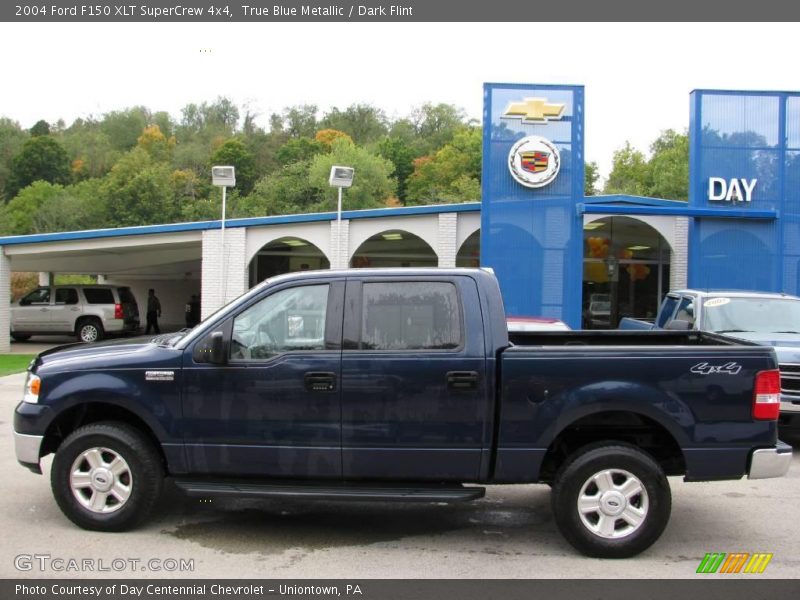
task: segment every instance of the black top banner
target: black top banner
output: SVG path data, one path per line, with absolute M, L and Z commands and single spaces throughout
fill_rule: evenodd
M 74 0 L 14 0 L 0 4 L 0 22 L 318 22 L 538 22 L 571 21 L 617 22 L 656 21 L 759 22 L 800 20 L 800 4 L 783 0 L 658 0 L 558 0 L 550 2 L 528 2 L 516 0 L 363 0 L 356 2 L 311 3 L 298 0 L 252 0 L 229 2 L 225 0 L 148 0 L 144 2 L 93 0 L 89 2 Z

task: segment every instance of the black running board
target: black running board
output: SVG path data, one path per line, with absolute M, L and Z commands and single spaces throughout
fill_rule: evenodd
M 304 484 L 204 481 L 181 479 L 176 479 L 173 483 L 191 497 L 288 498 L 329 500 L 370 500 L 424 502 L 463 502 L 482 498 L 485 494 L 485 487 L 444 486 L 436 485 L 374 485 L 321 483 L 318 485 Z

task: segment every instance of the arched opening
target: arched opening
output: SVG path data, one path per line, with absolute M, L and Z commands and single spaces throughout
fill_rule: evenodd
M 659 232 L 647 223 L 631 217 L 606 217 L 584 224 L 584 241 L 582 327 L 589 329 L 617 328 L 620 318 L 627 317 L 650 319 L 655 317 L 662 297 L 669 291 L 671 250 L 669 244 Z
M 270 277 L 281 274 L 307 270 L 327 269 L 330 267 L 329 260 L 319 248 L 310 242 L 301 238 L 285 237 L 270 242 L 262 247 L 249 263 L 249 283 L 250 287 Z
M 456 267 L 480 267 L 480 230 L 476 230 L 463 242 L 456 256 Z
M 774 237 L 773 223 L 746 223 L 725 219 L 703 219 L 697 228 L 699 243 L 696 264 L 692 278 L 692 285 L 703 288 L 749 289 L 770 291 L 782 289 L 776 267 L 774 241 L 771 247 L 763 241 Z M 742 267 L 758 263 L 762 268 L 755 269 Z
M 402 230 L 389 230 L 377 234 L 369 238 L 360 245 L 351 258 L 350 266 L 355 268 L 376 267 L 438 267 L 438 257 L 429 244 L 419 237 L 409 232 Z

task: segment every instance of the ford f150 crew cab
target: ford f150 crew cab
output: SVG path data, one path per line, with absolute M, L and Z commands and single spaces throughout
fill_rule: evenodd
M 207 318 L 189 332 L 46 351 L 33 360 L 14 422 L 17 460 L 38 473 L 42 456 L 55 452 L 50 478 L 55 499 L 67 518 L 86 529 L 116 531 L 131 528 L 145 518 L 158 498 L 165 475 L 190 495 L 379 500 L 460 501 L 481 498 L 486 484 L 546 483 L 552 485 L 552 507 L 559 529 L 573 546 L 590 556 L 629 557 L 652 545 L 666 527 L 672 506 L 667 475 L 681 475 L 688 481 L 777 477 L 787 473 L 792 450 L 776 438 L 780 387 L 774 350 L 700 332 L 550 332 L 509 334 L 498 282 L 490 272 L 478 269 L 361 270 L 299 273 L 271 278 Z
M 778 359 L 781 376 L 781 406 L 779 420 L 779 432 L 786 439 L 800 439 L 800 298 L 787 294 L 750 291 L 696 290 L 689 289 L 670 292 L 664 299 L 653 323 L 631 318 L 622 318 L 619 329 L 634 330 L 672 329 L 677 330 L 695 329 L 717 333 L 774 348 Z

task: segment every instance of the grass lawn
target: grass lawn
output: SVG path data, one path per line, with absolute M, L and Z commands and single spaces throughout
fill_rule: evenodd
M 35 355 L 27 354 L 0 354 L 0 377 L 25 371 L 30 362 Z

